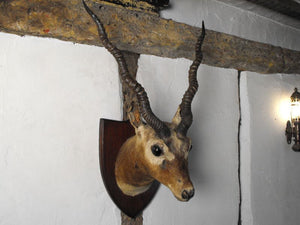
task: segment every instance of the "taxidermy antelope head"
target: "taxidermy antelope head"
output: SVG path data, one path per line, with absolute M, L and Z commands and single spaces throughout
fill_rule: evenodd
M 184 95 L 181 103 L 171 123 L 164 122 L 154 115 L 151 109 L 147 94 L 142 86 L 134 79 L 130 75 L 125 61 L 122 52 L 113 45 L 108 39 L 104 28 L 101 22 L 98 18 L 87 6 L 83 0 L 84 7 L 97 25 L 100 40 L 104 46 L 114 57 L 118 63 L 122 84 L 127 86 L 131 91 L 135 97 L 138 108 L 138 117 L 142 119 L 137 123 L 132 115 L 128 115 L 133 126 L 134 126 L 136 135 L 130 138 L 125 142 L 120 150 L 115 166 L 115 172 L 117 184 L 124 194 L 134 196 L 144 192 L 149 188 L 155 179 L 168 187 L 177 199 L 183 201 L 187 201 L 194 196 L 194 188 L 189 176 L 188 169 L 188 155 L 191 148 L 191 139 L 186 136 L 188 130 L 192 123 L 191 103 L 198 88 L 197 75 L 197 70 L 202 60 L 202 55 L 201 48 L 205 35 L 204 23 L 202 23 L 202 32 L 196 44 L 196 56 L 189 70 L 189 86 Z

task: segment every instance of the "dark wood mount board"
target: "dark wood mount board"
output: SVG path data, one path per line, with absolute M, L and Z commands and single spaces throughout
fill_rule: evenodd
M 100 119 L 100 135 L 99 148 L 100 166 L 102 178 L 105 185 L 107 191 L 113 201 L 118 207 L 122 211 L 127 215 L 134 218 L 140 214 L 150 202 L 153 198 L 157 191 L 159 187 L 159 182 L 155 181 L 152 185 L 149 190 L 137 196 L 133 197 L 123 194 L 117 185 L 115 177 L 115 164 L 118 153 L 122 145 L 127 139 L 135 134 L 134 129 L 131 125 L 129 121 L 116 121 L 104 119 Z

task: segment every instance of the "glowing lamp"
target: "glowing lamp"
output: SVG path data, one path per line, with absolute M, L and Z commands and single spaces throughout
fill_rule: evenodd
M 292 147 L 293 150 L 297 152 L 299 152 L 300 150 L 300 94 L 297 89 L 296 87 L 294 91 L 294 92 L 291 96 L 291 102 L 290 115 L 291 117 L 289 121 L 287 121 L 286 130 L 287 131 L 285 131 L 288 144 L 291 144 L 293 137 L 295 143 Z

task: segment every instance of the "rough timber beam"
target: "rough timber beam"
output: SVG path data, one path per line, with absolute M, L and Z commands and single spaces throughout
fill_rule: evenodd
M 155 14 L 129 10 L 118 6 L 102 5 L 98 1 L 87 1 L 87 3 L 93 10 L 103 21 L 109 37 L 112 42 L 120 49 L 141 54 L 148 54 L 172 58 L 176 58 L 183 57 L 189 59 L 193 59 L 194 55 L 194 45 L 198 36 L 202 29 L 162 18 Z M 94 23 L 85 11 L 82 6 L 81 0 L 53 0 L 49 1 L 41 0 L 0 0 L 0 31 L 22 35 L 30 35 L 55 38 L 74 42 L 101 46 L 97 36 L 97 31 Z M 251 41 L 223 33 L 208 30 L 203 49 L 204 56 L 203 63 L 212 66 L 264 73 L 289 73 L 300 74 L 300 52 Z

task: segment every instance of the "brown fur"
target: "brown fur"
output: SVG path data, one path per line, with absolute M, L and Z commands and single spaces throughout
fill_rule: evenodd
M 115 171 L 117 183 L 120 189 L 127 195 L 134 196 L 146 191 L 154 180 L 155 179 L 168 187 L 173 193 L 176 198 L 180 200 L 185 201 L 182 197 L 183 190 L 192 190 L 193 186 L 190 180 L 188 172 L 188 152 L 191 145 L 191 139 L 176 133 L 175 128 L 180 120 L 179 115 L 177 112 L 171 124 L 167 124 L 171 131 L 171 136 L 163 140 L 159 138 L 151 127 L 147 125 L 141 125 L 136 128 L 136 135 L 127 140 L 122 146 L 116 162 Z M 162 148 L 164 153 L 158 157 L 153 155 L 151 151 L 151 146 L 158 145 Z

